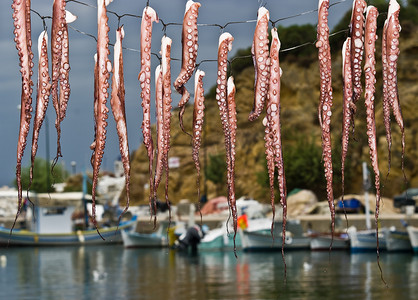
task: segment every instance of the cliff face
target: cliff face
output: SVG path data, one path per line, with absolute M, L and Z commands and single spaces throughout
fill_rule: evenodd
M 285 152 L 296 144 L 296 139 L 312 140 L 314 144 L 320 147 L 320 130 L 317 118 L 317 108 L 319 96 L 318 60 L 314 57 L 303 65 L 293 62 L 282 61 L 281 66 L 283 71 L 281 95 L 283 148 Z M 248 115 L 252 108 L 254 93 L 254 71 L 252 67 L 247 67 L 238 74 L 234 74 L 237 91 L 236 98 L 238 117 L 236 168 L 236 190 L 237 198 L 246 195 L 262 201 L 269 201 L 268 187 L 260 182 L 260 174 L 266 174 L 262 118 L 252 123 L 247 120 Z M 401 52 L 398 64 L 398 88 L 405 126 L 406 145 L 405 162 L 405 173 L 409 186 L 418 187 L 418 61 L 415 56 L 418 51 L 418 30 L 410 28 L 401 33 L 402 38 L 400 44 Z M 401 166 L 401 146 L 400 131 L 396 123 L 392 120 L 392 166 L 389 177 L 385 180 L 388 168 L 388 153 L 382 114 L 382 89 L 380 45 L 381 41 L 379 36 L 376 53 L 377 65 L 377 78 L 375 100 L 379 158 L 379 165 L 383 188 L 383 196 L 390 197 L 401 192 L 405 187 Z M 169 197 L 173 204 L 184 198 L 197 202 L 196 173 L 191 154 L 191 139 L 181 131 L 178 122 L 178 111 L 174 110 L 172 118 L 171 144 L 170 157 L 179 157 L 181 167 L 170 169 L 169 184 Z M 357 104 L 357 108 L 355 132 L 350 139 L 350 146 L 345 169 L 351 174 L 345 185 L 346 193 L 362 193 L 361 161 L 370 163 L 366 132 L 364 97 Z M 206 97 L 204 141 L 200 154 L 202 170 L 200 191 L 204 192 L 204 178 L 205 156 L 220 154 L 225 157 L 224 141 L 217 103 L 213 97 Z M 131 190 L 132 204 L 147 203 L 149 192 L 146 185 L 149 181 L 148 168 L 148 159 L 143 145 L 134 154 L 132 159 Z M 341 148 L 342 96 L 341 52 L 334 52 L 332 69 L 333 89 L 332 143 L 337 150 Z M 341 162 L 340 151 L 336 151 L 334 163 L 334 194 L 336 198 L 341 194 L 340 167 Z M 216 186 L 212 181 L 206 181 L 208 199 L 219 194 L 226 195 L 226 183 Z M 189 106 L 186 110 L 184 122 L 187 131 L 191 133 L 193 108 Z M 321 200 L 325 199 L 325 184 L 315 191 Z M 158 193 L 160 199 L 164 199 L 164 180 L 160 186 Z M 285 161 L 285 167 L 292 165 L 292 161 Z

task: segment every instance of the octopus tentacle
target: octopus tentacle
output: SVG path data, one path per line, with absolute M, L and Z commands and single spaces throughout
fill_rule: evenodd
M 401 131 L 402 157 L 402 170 L 405 178 L 404 164 L 405 144 L 404 124 L 402 115 L 397 86 L 397 61 L 400 53 L 399 44 L 399 37 L 401 29 L 399 22 L 400 5 L 395 0 L 391 0 L 389 4 L 387 24 L 386 41 L 386 63 L 387 61 L 386 95 L 396 121 Z
M 57 151 L 53 166 L 55 165 L 59 157 L 62 157 L 60 141 L 61 133 L 60 121 L 61 119 L 59 89 L 59 84 L 61 75 L 63 52 L 63 41 L 65 41 L 64 34 L 65 29 L 66 25 L 66 13 L 65 9 L 66 5 L 66 0 L 54 0 L 53 5 L 52 25 L 51 34 L 51 57 L 52 65 L 51 69 L 52 75 L 52 85 L 51 89 L 52 101 L 56 114 L 55 126 L 57 133 Z
M 70 69 L 69 58 L 69 51 L 68 28 L 68 24 L 71 23 L 78 18 L 71 13 L 72 12 L 66 11 L 66 21 L 63 28 L 62 52 L 60 74 L 60 88 L 59 95 L 60 117 L 60 123 L 64 120 L 70 95 L 69 73 Z
M 168 155 L 170 148 L 170 142 L 171 120 L 172 99 L 171 92 L 171 68 L 170 64 L 171 60 L 171 47 L 172 41 L 169 37 L 165 36 L 162 39 L 162 48 L 161 52 L 162 58 L 162 70 L 163 92 L 163 132 L 164 130 L 163 139 L 163 144 L 164 164 L 166 176 L 165 197 L 166 203 L 169 209 L 169 220 L 171 220 L 171 211 L 170 204 L 168 196 L 168 182 L 169 176 Z
M 365 62 L 364 66 L 365 78 L 365 95 L 366 117 L 368 142 L 370 150 L 370 156 L 371 162 L 375 176 L 376 200 L 375 220 L 377 253 L 379 268 L 382 275 L 379 260 L 379 240 L 378 235 L 379 231 L 378 226 L 378 221 L 381 197 L 380 188 L 380 174 L 378 164 L 377 142 L 376 137 L 375 107 L 374 103 L 375 97 L 375 89 L 376 77 L 375 43 L 377 39 L 377 23 L 378 11 L 376 7 L 368 5 L 366 14 L 365 45 Z
M 155 88 L 156 94 L 155 98 L 156 102 L 156 109 L 157 131 L 157 156 L 156 167 L 154 177 L 154 199 L 157 199 L 157 191 L 159 184 L 161 180 L 164 163 L 164 150 L 163 152 L 164 144 L 164 127 L 163 120 L 164 122 L 163 113 L 164 115 L 163 108 L 163 85 L 162 70 L 161 65 L 158 65 L 155 71 Z
M 180 73 L 174 82 L 174 87 L 182 96 L 178 106 L 180 108 L 179 117 L 180 126 L 183 132 L 187 133 L 184 128 L 183 121 L 183 117 L 186 105 L 190 98 L 190 94 L 185 87 L 185 85 L 192 75 L 195 69 L 198 46 L 198 33 L 197 24 L 198 10 L 201 5 L 200 3 L 189 0 L 187 2 L 183 21 L 182 36 L 182 65 Z
M 123 71 L 123 60 L 122 41 L 125 35 L 123 26 L 116 29 L 116 41 L 114 47 L 114 63 L 112 81 L 111 106 L 116 125 L 116 127 L 119 139 L 119 148 L 125 176 L 126 201 L 126 205 L 119 218 L 119 222 L 124 213 L 128 210 L 130 202 L 130 164 L 129 149 L 127 129 L 125 107 L 125 91 Z
M 229 148 L 229 162 L 227 175 L 229 183 L 228 193 L 228 197 L 230 205 L 231 212 L 233 219 L 234 239 L 234 253 L 236 253 L 236 247 L 235 240 L 237 232 L 237 210 L 236 206 L 235 185 L 235 159 L 236 153 L 235 148 L 236 142 L 237 116 L 235 98 L 236 91 L 233 77 L 229 76 L 227 84 L 227 104 L 228 108 Z
M 205 72 L 201 70 L 197 70 L 195 76 L 195 91 L 193 121 L 193 128 L 192 151 L 192 157 L 196 167 L 197 175 L 196 183 L 198 196 L 198 202 L 200 205 L 200 170 L 199 151 L 201 146 L 204 117 L 204 112 L 205 104 L 204 106 L 205 97 L 204 99 L 203 79 Z
M 156 222 L 156 204 L 152 197 L 154 189 L 153 184 L 152 170 L 154 158 L 154 149 L 151 131 L 150 95 L 151 87 L 150 83 L 151 79 L 151 49 L 152 27 L 152 23 L 160 21 L 159 20 L 155 10 L 148 6 L 144 8 L 141 23 L 141 43 L 140 47 L 141 55 L 141 70 L 138 77 L 141 87 L 141 95 L 142 101 L 141 105 L 143 109 L 143 119 L 142 124 L 143 142 L 146 148 L 149 161 L 150 192 L 149 199 L 150 211 L 152 216 L 154 216 L 154 222 Z
M 40 35 L 38 41 L 38 51 L 39 55 L 38 70 L 37 93 L 37 99 L 35 116 L 34 121 L 33 134 L 32 138 L 31 159 L 30 175 L 28 189 L 29 190 L 33 180 L 33 171 L 36 153 L 37 153 L 38 145 L 39 133 L 45 117 L 47 108 L 48 106 L 51 87 L 49 71 L 48 64 L 48 55 L 47 51 L 48 43 L 48 36 L 46 31 L 43 31 Z
M 230 151 L 231 147 L 230 142 L 230 131 L 228 119 L 227 92 L 227 59 L 228 53 L 232 48 L 232 43 L 234 39 L 230 33 L 225 32 L 221 35 L 219 39 L 218 52 L 218 66 L 217 79 L 216 98 L 218 105 L 225 139 L 226 159 L 227 166 L 230 166 Z M 227 175 L 228 185 L 228 196 L 230 185 L 229 178 Z M 228 197 L 228 202 L 230 209 L 231 207 L 230 200 Z
M 382 102 L 383 110 L 383 119 L 385 128 L 387 144 L 388 144 L 388 167 L 387 176 L 389 175 L 391 166 L 391 148 L 392 144 L 391 131 L 391 105 L 389 101 L 388 90 L 388 72 L 389 68 L 387 58 L 387 37 L 388 23 L 388 19 L 386 19 L 384 24 L 382 36 L 382 70 L 383 92 L 383 98 Z
M 327 183 L 327 198 L 331 214 L 331 227 L 332 239 L 330 247 L 331 249 L 333 240 L 335 224 L 335 208 L 332 183 L 333 178 L 332 161 L 331 133 L 330 128 L 332 110 L 331 112 L 332 104 L 331 67 L 331 57 L 329 41 L 328 12 L 329 4 L 329 0 L 319 0 L 318 13 L 317 38 L 316 46 L 318 49 L 320 76 L 320 104 L 318 109 L 319 115 L 319 119 L 322 131 L 322 158 L 324 162 L 325 176 Z
M 91 158 L 91 165 L 93 168 L 94 164 L 94 149 L 95 151 L 96 145 L 96 135 L 97 131 L 98 105 L 98 72 L 97 57 L 97 53 L 95 53 L 94 56 L 94 102 L 93 106 L 94 112 L 94 139 L 91 145 L 90 144 L 90 148 L 93 152 Z
M 21 164 L 24 152 L 27 142 L 27 136 L 29 132 L 32 108 L 32 89 L 33 83 L 31 79 L 33 62 L 32 61 L 32 56 L 30 30 L 30 1 L 26 0 L 15 0 L 12 5 L 13 13 L 14 31 L 16 47 L 18 51 L 20 71 L 22 83 L 21 96 L 20 123 L 17 147 L 16 180 L 18 189 L 18 208 L 12 230 L 21 211 L 22 205 L 22 193 L 21 170 Z
M 354 126 L 353 115 L 355 112 L 355 105 L 353 102 L 353 87 L 351 59 L 351 39 L 349 36 L 344 43 L 342 48 L 343 66 L 342 75 L 343 73 L 343 104 L 342 139 L 341 164 L 342 186 L 342 201 L 344 204 L 345 177 L 345 162 L 347 154 L 349 142 L 350 128 Z
M 361 64 L 363 59 L 364 43 L 364 31 L 365 21 L 364 14 L 366 10 L 367 5 L 365 0 L 354 0 L 353 3 L 351 19 L 350 25 L 351 47 L 351 63 L 353 86 L 353 103 L 356 103 L 359 99 L 362 93 L 361 75 L 362 71 Z
M 109 82 L 108 82 L 112 68 L 110 60 L 108 59 L 109 51 L 108 47 L 109 41 L 108 33 L 110 29 L 107 23 L 108 20 L 106 6 L 110 2 L 103 0 L 97 0 L 98 14 L 98 24 L 97 47 L 97 104 L 96 127 L 95 138 L 96 136 L 93 158 L 93 170 L 92 193 L 92 221 L 96 228 L 100 236 L 101 236 L 97 226 L 95 201 L 99 172 L 103 156 L 105 146 L 107 121 L 109 111 L 106 105 L 108 94 Z
M 269 45 L 268 34 L 269 12 L 265 7 L 260 7 L 258 11 L 258 17 L 252 45 L 252 53 L 255 71 L 254 98 L 254 106 L 248 118 L 251 121 L 256 120 L 259 116 L 264 108 L 264 104 L 267 96 L 270 71 Z
M 278 173 L 278 181 L 280 196 L 280 200 L 283 210 L 282 235 L 282 255 L 284 263 L 284 248 L 286 236 L 287 206 L 287 195 L 283 156 L 281 137 L 281 120 L 280 115 L 281 111 L 280 94 L 280 80 L 282 73 L 280 66 L 279 59 L 280 42 L 276 28 L 271 29 L 272 39 L 270 53 L 270 63 L 271 61 L 270 72 L 269 87 L 267 100 L 266 115 L 266 133 L 265 137 L 266 145 L 266 151 L 267 157 L 271 156 L 269 164 L 273 164 L 273 170 L 269 170 L 270 183 L 271 195 L 271 203 L 273 214 L 273 218 L 271 232 L 273 236 L 275 211 L 274 186 L 274 168 L 277 167 Z M 286 271 L 286 263 L 285 265 L 285 273 Z

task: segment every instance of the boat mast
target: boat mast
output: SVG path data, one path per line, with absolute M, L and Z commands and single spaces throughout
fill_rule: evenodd
M 365 200 L 365 206 L 366 222 L 366 226 L 367 230 L 371 230 L 370 210 L 369 199 L 368 194 L 368 190 L 369 190 L 371 185 L 370 182 L 370 173 L 368 169 L 367 170 L 367 166 L 366 162 L 363 162 L 362 164 L 363 178 L 363 184 Z

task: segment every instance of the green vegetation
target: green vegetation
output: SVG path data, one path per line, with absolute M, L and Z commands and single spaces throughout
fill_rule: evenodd
M 30 190 L 31 191 L 39 193 L 54 192 L 52 185 L 54 183 L 59 183 L 63 182 L 68 177 L 68 173 L 61 164 L 57 164 L 54 168 L 53 172 L 51 172 L 50 165 L 45 159 L 40 158 L 36 158 L 34 163 L 33 180 Z M 25 191 L 28 187 L 29 183 L 29 178 L 30 166 L 22 168 L 22 187 Z M 14 186 L 17 187 L 16 179 L 14 181 Z
M 226 168 L 227 166 L 225 160 L 225 155 L 223 154 L 219 154 L 215 155 L 209 155 L 209 161 L 207 166 L 205 169 L 204 174 L 206 177 L 206 179 L 212 181 L 216 186 L 217 193 L 218 191 L 219 193 L 222 189 L 226 179 Z

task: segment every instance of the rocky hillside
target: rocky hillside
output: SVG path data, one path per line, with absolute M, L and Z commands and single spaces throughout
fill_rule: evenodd
M 317 118 L 317 108 L 319 96 L 319 87 L 318 64 L 315 56 L 298 59 L 294 57 L 280 62 L 283 71 L 281 96 L 282 102 L 282 130 L 286 172 L 289 176 L 287 180 L 288 189 L 303 188 L 314 190 L 320 200 L 325 199 L 325 183 L 323 179 L 320 151 L 320 130 Z M 236 170 L 236 197 L 247 196 L 263 201 L 268 201 L 269 197 L 266 182 L 266 174 L 262 118 L 252 123 L 246 120 L 253 104 L 254 69 L 250 65 L 234 74 L 237 91 L 236 99 L 238 115 Z M 418 186 L 418 62 L 418 32 L 417 27 L 408 23 L 403 29 L 401 34 L 398 82 L 399 95 L 404 117 L 406 138 L 405 173 L 409 186 Z M 378 139 L 379 161 L 384 197 L 390 197 L 401 192 L 405 187 L 401 166 L 401 148 L 400 131 L 393 120 L 392 125 L 392 167 L 389 176 L 385 182 L 388 166 L 388 154 L 382 114 L 381 46 L 381 36 L 378 37 L 377 48 L 376 116 Z M 186 198 L 197 202 L 196 172 L 191 156 L 191 139 L 181 131 L 178 122 L 178 111 L 174 110 L 172 118 L 172 144 L 169 157 L 179 157 L 181 167 L 169 170 L 169 199 L 174 203 Z M 366 135 L 364 98 L 357 103 L 357 109 L 355 133 L 352 137 L 346 165 L 346 193 L 362 193 L 361 161 L 370 162 Z M 334 146 L 334 193 L 336 198 L 341 194 L 340 157 L 341 140 L 342 98 L 341 51 L 334 50 L 332 71 L 334 103 L 332 121 L 332 142 Z M 220 155 L 225 158 L 225 150 L 218 108 L 212 92 L 207 95 L 206 100 L 204 144 L 200 152 L 202 171 L 201 189 L 203 195 L 205 179 L 203 170 L 210 160 L 210 156 Z M 148 162 L 145 147 L 141 146 L 132 156 L 131 197 L 133 204 L 145 204 L 148 200 Z M 226 183 L 217 185 L 210 180 L 206 180 L 208 198 L 226 194 Z M 189 106 L 186 111 L 184 122 L 187 131 L 191 133 L 193 107 Z M 164 181 L 158 192 L 160 199 L 164 199 Z M 321 180 L 309 182 L 315 176 Z

